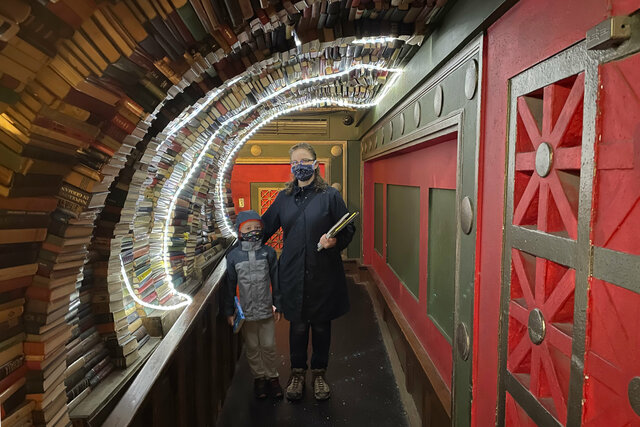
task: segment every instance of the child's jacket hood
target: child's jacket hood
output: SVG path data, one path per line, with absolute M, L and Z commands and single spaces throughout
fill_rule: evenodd
M 261 222 L 262 224 L 262 220 L 260 216 L 256 211 L 252 210 L 245 210 L 247 211 L 242 211 L 238 213 L 236 220 L 236 230 L 239 234 L 239 229 L 242 224 L 247 221 L 253 220 L 257 220 Z

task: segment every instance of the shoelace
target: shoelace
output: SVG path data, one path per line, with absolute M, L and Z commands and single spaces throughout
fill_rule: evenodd
M 292 380 L 292 387 L 294 388 L 298 388 L 301 382 L 303 377 L 300 375 L 293 375 Z
M 315 380 L 315 386 L 318 390 L 318 391 L 322 393 L 326 392 L 326 387 L 327 385 L 322 376 L 317 376 Z

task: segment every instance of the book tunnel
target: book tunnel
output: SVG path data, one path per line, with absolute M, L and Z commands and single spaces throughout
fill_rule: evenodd
M 0 0 L 0 425 L 5 426 L 564 426 L 640 426 L 640 281 L 640 135 L 640 1 L 636 0 L 237 0 Z

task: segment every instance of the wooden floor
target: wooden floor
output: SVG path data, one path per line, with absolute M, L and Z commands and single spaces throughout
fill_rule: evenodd
M 286 400 L 257 400 L 252 396 L 253 381 L 244 353 L 241 357 L 218 423 L 221 427 L 268 426 L 301 426 L 305 427 L 326 426 L 344 426 L 357 427 L 362 426 L 397 427 L 408 426 L 407 418 L 391 368 L 369 296 L 365 288 L 348 279 L 351 308 L 349 313 L 333 322 L 331 351 L 327 379 L 332 388 L 332 396 L 328 401 L 318 402 L 314 399 L 310 379 L 310 372 L 307 373 L 305 395 L 300 402 L 291 403 Z M 282 319 L 277 325 L 276 336 L 278 351 L 279 371 L 283 389 L 289 376 L 288 337 L 288 322 Z

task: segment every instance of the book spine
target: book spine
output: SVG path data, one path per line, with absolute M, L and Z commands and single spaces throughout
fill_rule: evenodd
M 17 370 L 23 365 L 24 361 L 24 355 L 20 355 L 6 363 L 0 367 L 0 381 L 7 377 L 12 373 Z

